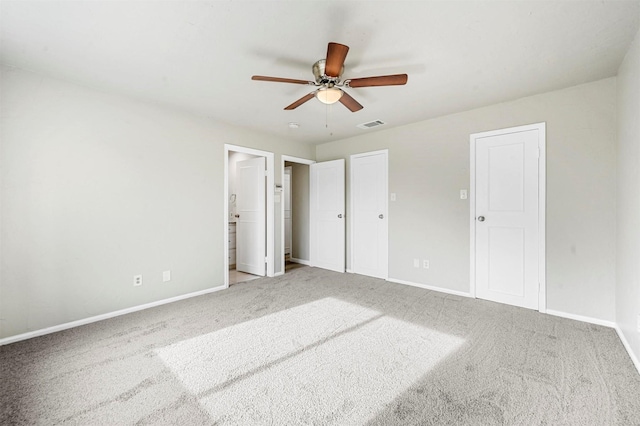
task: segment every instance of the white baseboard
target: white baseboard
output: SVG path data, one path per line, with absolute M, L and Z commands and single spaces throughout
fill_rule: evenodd
M 603 326 L 612 328 L 616 328 L 616 323 L 612 321 L 605 320 L 584 316 L 553 310 L 547 309 L 546 314 L 565 318 L 579 321 Z
M 272 276 L 275 277 L 276 277 L 284 275 L 284 271 L 281 271 L 276 273 Z
M 631 359 L 639 374 L 640 374 L 640 361 L 633 351 L 632 351 L 631 347 L 621 329 L 620 329 L 616 324 L 615 329 L 618 335 Z
M 301 264 L 309 266 L 311 265 L 309 260 L 298 259 L 296 258 L 290 257 L 289 260 L 290 262 L 295 263 Z
M 465 297 L 473 297 L 467 292 L 463 292 L 434 286 L 412 282 L 393 278 L 388 278 L 387 281 L 400 284 L 412 286 L 434 291 Z
M 103 314 L 83 319 L 65 323 L 50 327 L 0 339 L 0 346 L 49 334 L 84 325 L 123 315 L 186 299 L 203 295 L 219 291 L 227 288 L 225 285 L 191 293 L 157 301 L 124 309 Z

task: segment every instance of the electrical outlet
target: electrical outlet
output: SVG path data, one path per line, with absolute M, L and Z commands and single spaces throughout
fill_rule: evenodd
M 463 190 L 465 189 L 461 190 L 460 191 L 460 199 L 465 200 L 468 198 L 468 194 L 467 190 Z
M 415 268 L 419 268 L 419 259 L 415 259 L 414 257 L 413 262 L 414 269 Z
M 143 277 L 140 273 L 140 275 L 135 275 L 133 279 L 133 286 L 141 286 L 143 283 Z
M 169 270 L 163 272 L 163 282 L 167 282 L 171 280 L 171 271 Z
M 430 265 L 429 260 L 423 260 L 423 268 L 425 269 L 429 269 Z

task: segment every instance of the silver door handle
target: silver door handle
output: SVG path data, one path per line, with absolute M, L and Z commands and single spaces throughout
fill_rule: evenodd
M 342 214 L 338 214 L 338 218 L 342 218 L 344 216 Z
M 384 219 L 384 215 L 382 214 L 381 213 L 378 217 L 380 218 L 378 219 Z
M 481 222 L 485 221 L 485 217 L 484 216 L 480 216 L 476 219 Z

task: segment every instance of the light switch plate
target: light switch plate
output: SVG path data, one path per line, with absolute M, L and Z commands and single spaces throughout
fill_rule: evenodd
M 462 189 L 461 191 L 460 189 L 460 199 L 465 200 L 468 198 L 468 193 L 466 189 Z
M 171 271 L 169 270 L 163 272 L 163 282 L 167 282 L 171 280 Z

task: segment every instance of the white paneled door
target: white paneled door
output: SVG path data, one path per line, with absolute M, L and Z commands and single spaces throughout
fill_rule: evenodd
M 538 309 L 542 268 L 541 264 L 543 230 L 540 218 L 540 175 L 539 167 L 540 141 L 544 139 L 544 128 L 536 125 L 472 135 L 471 143 L 475 146 L 475 211 L 472 211 L 472 233 L 475 228 L 475 265 L 475 281 L 476 297 L 531 309 Z
M 344 159 L 312 164 L 310 164 L 310 261 L 312 266 L 344 273 L 345 265 L 345 165 Z
M 388 163 L 388 153 L 386 150 L 351 156 L 350 166 L 351 210 L 351 269 L 354 273 L 387 279 L 388 257 L 388 218 L 387 207 L 388 179 L 387 175 Z
M 236 256 L 236 270 L 260 276 L 265 276 L 265 265 L 266 245 L 265 241 L 266 229 L 265 174 L 265 157 L 259 157 L 248 160 L 236 162 L 237 192 L 237 204 Z

